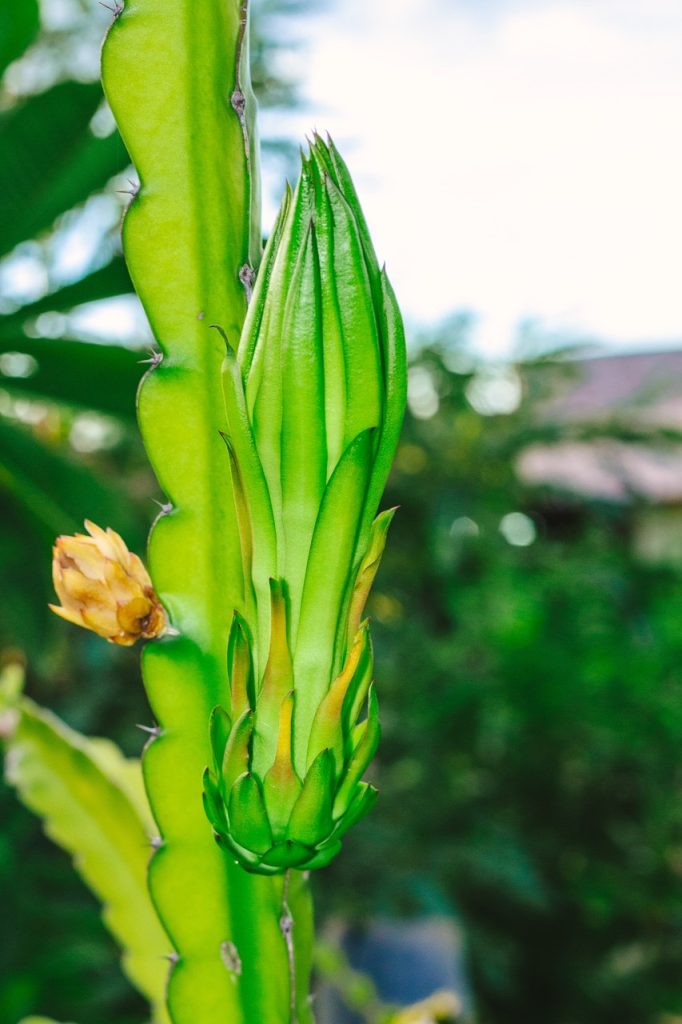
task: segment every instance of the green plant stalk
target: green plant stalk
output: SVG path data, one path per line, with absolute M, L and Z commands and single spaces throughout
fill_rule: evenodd
M 222 855 L 207 826 L 200 800 L 202 771 L 210 759 L 207 725 L 212 707 L 229 701 L 225 655 L 233 609 L 239 602 L 241 560 L 228 465 L 219 432 L 226 427 L 219 379 L 224 347 L 209 325 L 216 322 L 238 336 L 246 311 L 248 285 L 260 255 L 257 174 L 244 6 L 232 0 L 140 0 L 115 19 L 103 51 L 104 88 L 141 182 L 124 224 L 124 246 L 129 269 L 164 357 L 145 378 L 139 394 L 138 417 L 148 454 L 169 501 L 156 524 L 150 540 L 150 571 L 179 635 L 146 647 L 142 675 L 160 731 L 146 749 L 143 764 L 145 784 L 163 842 L 151 863 L 149 881 L 152 898 L 176 952 L 168 988 L 168 1007 L 173 1024 L 277 1024 L 296 1018 L 300 1024 L 311 1020 L 307 991 L 312 933 L 310 901 L 303 875 L 292 878 L 287 903 L 293 919 L 293 949 L 287 945 L 280 926 L 286 878 L 251 877 Z M 292 952 L 296 971 L 296 987 L 291 984 Z

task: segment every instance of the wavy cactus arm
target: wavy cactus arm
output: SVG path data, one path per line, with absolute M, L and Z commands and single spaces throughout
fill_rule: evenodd
M 10 667 L 4 671 L 0 686 L 0 729 L 6 754 L 6 776 L 24 804 L 43 819 L 48 837 L 71 854 L 82 878 L 104 905 L 103 921 L 123 948 L 123 967 L 133 983 L 151 1001 L 154 1024 L 165 1024 L 168 1020 L 164 1006 L 167 966 L 163 959 L 169 945 L 151 904 L 145 884 L 151 846 L 150 816 L 140 789 L 141 775 L 138 763 L 127 761 L 112 743 L 87 739 L 20 694 L 20 670 Z
M 233 611 L 243 603 L 239 530 L 233 503 L 229 456 L 219 435 L 226 427 L 219 373 L 225 347 L 213 323 L 237 344 L 260 251 L 254 106 L 248 81 L 247 5 L 234 0 L 142 0 L 128 4 L 111 28 L 103 52 L 104 88 L 141 181 L 124 223 L 124 249 L 131 274 L 164 358 L 142 384 L 138 406 L 143 439 L 170 506 L 154 527 L 150 545 L 150 572 L 178 635 L 147 647 L 143 659 L 144 682 L 161 731 L 142 759 L 146 786 L 163 841 L 149 869 L 152 898 L 179 956 L 169 981 L 168 1006 L 174 1024 L 276 1024 L 295 1018 L 302 1024 L 311 1019 L 307 1002 L 311 909 L 304 879 L 293 880 L 286 902 L 283 879 L 251 877 L 219 851 L 201 806 L 201 777 L 208 760 L 208 720 L 215 704 L 230 705 L 225 662 Z M 279 923 L 285 902 L 294 921 L 293 936 L 288 945 Z M 291 971 L 295 970 L 297 1010 L 291 1011 Z

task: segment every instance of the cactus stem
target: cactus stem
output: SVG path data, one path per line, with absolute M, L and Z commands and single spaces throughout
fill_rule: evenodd
M 249 134 L 249 130 L 246 118 L 246 98 L 241 86 L 242 59 L 248 20 L 248 0 L 242 0 L 240 7 L 240 23 L 238 36 L 235 72 L 235 87 L 231 97 L 231 104 L 238 117 L 243 134 L 247 167 L 249 167 L 251 158 Z
M 295 952 L 293 936 L 294 921 L 288 903 L 289 886 L 291 874 L 291 867 L 284 873 L 282 900 L 282 911 L 279 924 L 287 950 L 290 987 L 290 1024 L 297 1024 L 296 1005 L 296 983 Z

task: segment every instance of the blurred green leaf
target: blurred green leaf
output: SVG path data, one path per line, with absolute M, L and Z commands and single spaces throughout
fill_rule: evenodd
M 87 466 L 54 447 L 43 444 L 25 427 L 0 418 L 0 449 L 3 453 L 0 468 L 0 488 L 29 512 L 43 537 L 51 539 L 58 533 L 70 533 L 80 529 L 84 518 L 88 517 L 101 524 L 112 526 L 134 546 L 140 540 L 130 502 L 115 484 L 103 481 Z
M 38 0 L 0 0 L 0 75 L 8 65 L 22 55 L 27 48 L 33 41 L 39 29 L 39 11 Z
M 15 312 L 0 317 L 0 336 L 16 333 L 28 322 L 47 311 L 64 312 L 82 304 L 134 292 L 123 256 L 116 256 L 112 261 L 72 283 L 65 285 L 34 302 L 26 304 Z
M 145 367 L 140 362 L 146 355 L 119 346 L 96 344 L 65 339 L 28 338 L 24 337 L 7 338 L 0 335 L 0 353 L 17 352 L 29 355 L 36 360 L 37 368 L 27 377 L 0 377 L 0 385 L 10 392 L 24 393 L 103 412 L 130 420 L 135 420 L 135 393 Z
M 132 801 L 129 793 L 131 769 L 141 775 L 139 763 L 131 768 L 110 741 L 92 741 L 69 728 L 55 716 L 20 695 L 20 668 L 9 665 L 0 677 L 0 712 L 2 716 L 6 777 L 24 804 L 42 818 L 48 836 L 72 855 L 76 869 L 102 903 L 105 924 L 124 948 L 123 961 L 127 974 L 152 1003 L 155 1024 L 167 1022 L 164 999 L 167 971 L 163 960 L 169 942 L 155 914 L 146 888 L 149 834 L 148 810 L 142 819 L 139 814 L 139 787 Z
M 32 1017 L 24 1018 L 19 1024 L 59 1024 L 50 1018 L 33 1016 Z
M 17 244 L 47 229 L 60 214 L 85 200 L 91 192 L 101 187 L 114 175 L 128 165 L 128 159 L 120 137 L 115 132 L 104 138 L 95 138 L 88 125 L 103 98 L 99 84 L 63 82 L 43 93 L 30 98 L 0 115 L 0 149 L 3 154 L 0 170 L 0 254 L 8 252 Z

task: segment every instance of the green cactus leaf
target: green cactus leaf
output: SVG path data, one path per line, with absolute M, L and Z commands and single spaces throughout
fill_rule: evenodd
M 317 135 L 314 144 L 320 159 L 324 161 L 329 175 L 337 187 L 346 198 L 353 212 L 354 218 L 360 238 L 373 292 L 376 300 L 380 294 L 380 276 L 374 248 L 363 211 L 358 199 L 353 181 L 347 166 L 331 139 L 327 139 L 326 146 Z
M 230 716 L 222 707 L 218 705 L 212 710 L 209 722 L 209 734 L 212 752 L 213 752 L 213 761 L 216 772 L 220 773 L 222 769 L 223 760 L 228 740 L 232 727 L 232 720 Z
M 240 487 L 237 493 L 237 501 L 243 495 L 249 518 L 250 528 L 249 560 L 253 559 L 253 577 L 256 588 L 260 630 L 257 638 L 259 651 L 268 651 L 270 593 L 267 581 L 277 575 L 277 537 L 273 512 L 273 506 L 247 413 L 241 372 L 234 354 L 228 346 L 222 368 L 222 380 L 224 400 L 229 431 L 229 441 L 239 468 Z M 257 669 L 262 672 L 262 665 L 257 657 Z
M 365 519 L 360 535 L 360 543 L 364 544 L 386 483 L 398 443 L 402 424 L 407 392 L 407 361 L 404 328 L 394 291 L 385 270 L 381 270 L 380 280 L 383 302 L 383 316 L 386 326 L 386 334 L 383 340 L 384 354 L 383 367 L 386 394 L 385 405 L 385 414 L 381 428 L 366 505 Z
M 366 642 L 363 647 L 359 663 L 345 697 L 342 710 L 342 718 L 344 741 L 344 753 L 347 760 L 357 744 L 354 740 L 354 730 L 357 724 L 360 713 L 365 704 L 370 686 L 373 680 L 374 663 L 371 637 L 368 629 L 369 624 L 366 620 Z
M 325 406 L 325 425 L 327 456 L 327 478 L 331 475 L 343 452 L 344 446 L 347 390 L 344 342 L 338 292 L 332 263 L 334 250 L 332 213 L 327 189 L 323 187 L 320 161 L 312 161 L 312 168 L 316 179 L 315 200 L 315 230 L 318 241 L 318 257 L 321 275 L 326 283 L 321 295 L 322 317 L 324 328 Z
M 236 781 L 230 792 L 228 807 L 230 826 L 236 841 L 242 846 L 257 853 L 265 853 L 273 846 L 273 838 L 262 795 L 261 786 L 256 776 L 245 772 Z
M 260 266 L 252 299 L 249 305 L 238 349 L 238 359 L 242 372 L 246 375 L 250 370 L 264 314 L 266 296 L 274 270 L 275 258 L 292 198 L 291 188 L 287 182 L 284 198 L 266 245 Z
M 281 707 L 277 750 L 273 764 L 265 776 L 263 783 L 263 787 L 271 825 L 274 837 L 276 841 L 284 836 L 293 807 L 301 791 L 302 784 L 294 770 L 292 762 L 292 736 L 294 695 L 292 691 L 284 700 Z
M 344 441 L 347 445 L 357 434 L 369 428 L 380 426 L 383 414 L 383 405 L 379 387 L 381 379 L 379 341 L 374 311 L 370 303 L 370 285 L 368 273 L 353 211 L 336 186 L 330 183 L 327 190 L 335 226 L 335 238 L 343 241 L 334 247 L 332 261 L 339 302 L 346 372 L 346 425 Z
M 289 833 L 293 840 L 313 847 L 332 831 L 332 806 L 334 775 L 334 759 L 331 750 L 323 750 L 310 767 L 304 780 L 301 792 L 294 806 L 289 823 Z
M 360 726 L 360 738 L 352 755 L 341 784 L 336 794 L 333 811 L 333 815 L 335 820 L 346 812 L 353 797 L 357 785 L 377 749 L 380 737 L 380 727 L 378 713 L 378 701 L 374 685 L 369 688 L 367 720 Z
M 217 777 L 207 767 L 203 776 L 203 800 L 205 813 L 217 833 L 224 834 L 228 828 L 226 812 Z
M 285 554 L 283 472 L 281 464 L 283 453 L 283 417 L 290 398 L 284 401 L 284 391 L 295 385 L 290 377 L 284 390 L 284 370 L 290 366 L 283 357 L 290 342 L 283 323 L 286 315 L 291 322 L 292 306 L 299 304 L 300 294 L 291 288 L 294 278 L 301 277 L 304 269 L 311 266 L 302 257 L 311 228 L 311 197 L 312 183 L 305 162 L 290 208 L 290 213 L 284 226 L 269 282 L 270 299 L 264 306 L 259 336 L 254 349 L 246 386 L 248 413 L 251 420 L 276 523 L 279 554 Z M 315 365 L 311 367 L 309 349 L 306 376 L 316 371 Z M 248 351 L 252 345 L 248 340 L 244 346 Z M 286 197 L 282 208 L 290 206 Z M 282 575 L 280 564 L 276 575 Z M 312 248 L 308 255 L 313 258 Z
M 167 1022 L 164 1001 L 167 969 L 162 958 L 169 950 L 169 942 L 153 910 L 146 888 L 147 865 L 150 855 L 149 810 L 141 802 L 139 781 L 132 782 L 132 773 L 139 775 L 139 765 L 131 766 L 109 741 L 91 741 L 69 728 L 55 716 L 19 695 L 16 674 L 18 669 L 6 669 L 0 685 L 0 718 L 6 755 L 5 770 L 7 781 L 14 787 L 23 803 L 42 818 L 47 836 L 72 855 L 76 869 L 103 905 L 103 922 L 123 947 L 123 966 L 131 981 L 152 1003 L 155 1023 Z
M 241 583 L 241 596 L 245 613 L 253 619 L 257 612 L 256 596 L 253 584 L 253 563 L 254 547 L 253 532 L 248 503 L 242 475 L 233 445 L 228 435 L 222 435 L 228 451 L 230 470 L 230 475 L 234 497 L 235 510 L 239 533 L 242 560 L 243 576 Z M 228 677 L 230 674 L 230 661 L 228 652 Z M 235 622 L 233 621 L 231 636 L 235 628 Z M 235 609 L 235 617 L 239 614 Z
M 237 719 L 255 704 L 255 695 L 251 652 L 246 624 L 241 616 L 235 613 L 228 643 L 228 676 L 230 685 L 231 703 L 231 711 L 233 719 Z
M 281 438 L 282 518 L 284 546 L 281 573 L 287 579 L 292 637 L 296 633 L 310 544 L 326 483 L 327 459 L 325 432 L 325 399 L 323 370 L 321 299 L 315 235 L 311 224 L 305 239 L 291 280 L 285 311 L 283 330 L 287 340 L 282 371 L 289 384 L 282 412 Z
M 368 481 L 373 430 L 366 430 L 353 440 L 344 453 L 326 488 L 312 542 L 304 589 L 294 663 L 299 698 L 295 713 L 295 754 L 299 775 L 304 772 L 308 733 L 317 708 L 329 685 L 334 667 L 332 660 L 338 626 L 339 612 L 353 559 L 358 525 L 353 512 L 363 507 Z M 335 552 L 331 561 L 330 552 Z
M 333 835 L 334 842 L 338 840 L 355 824 L 371 810 L 378 797 L 378 791 L 372 786 L 366 783 L 359 783 L 354 795 L 346 810 L 338 823 Z
M 283 583 L 279 580 L 270 580 L 271 604 L 270 622 L 271 630 L 269 654 L 260 691 L 257 695 L 255 731 L 253 750 L 253 766 L 258 775 L 264 776 L 274 761 L 279 740 L 281 707 L 288 694 L 293 688 L 293 669 L 287 633 L 287 609 Z
M 287 841 L 275 847 L 262 858 L 261 864 L 281 870 L 294 867 L 305 866 L 312 856 L 310 847 L 292 840 Z
M 352 642 L 359 627 L 366 602 L 380 564 L 385 547 L 389 529 L 397 508 L 393 508 L 382 512 L 375 519 L 372 525 L 368 546 L 356 575 L 350 603 L 347 640 L 348 644 Z
M 312 724 L 307 753 L 307 764 L 311 765 L 323 749 L 327 748 L 331 750 L 334 757 L 336 778 L 340 773 L 344 758 L 344 735 L 342 712 L 351 687 L 369 647 L 369 633 L 367 623 L 358 633 L 342 671 L 333 682 L 328 692 L 320 704 Z
M 314 857 L 308 860 L 306 864 L 306 870 L 312 870 L 322 868 L 326 866 L 337 856 L 341 849 L 341 841 L 335 840 L 320 848 Z
M 253 731 L 254 717 L 252 710 L 247 709 L 235 724 L 229 736 L 225 749 L 221 772 L 224 792 L 229 793 L 238 777 L 248 770 L 250 758 L 250 744 Z

